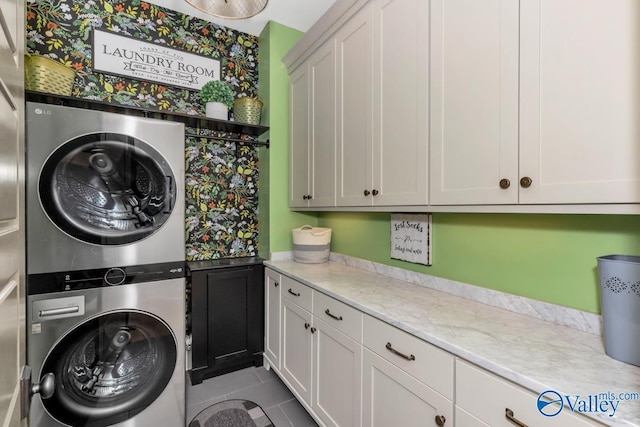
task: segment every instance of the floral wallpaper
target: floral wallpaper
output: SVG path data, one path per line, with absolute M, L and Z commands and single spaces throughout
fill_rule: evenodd
M 255 148 L 212 139 L 188 137 L 186 141 L 186 196 L 187 245 L 186 254 L 188 260 L 203 260 L 257 255 L 258 223 L 258 168 L 259 164 Z M 202 134 L 212 135 L 205 130 L 190 130 Z
M 92 29 L 96 28 L 137 38 L 141 40 L 217 59 L 221 62 L 221 79 L 231 83 L 236 92 L 236 96 L 257 96 L 258 70 L 258 37 L 250 35 L 139 0 L 27 0 L 26 40 L 28 53 L 47 56 L 75 69 L 76 77 L 71 95 L 80 98 L 187 114 L 203 114 L 203 109 L 196 91 L 94 72 L 92 68 Z
M 92 30 L 96 28 L 181 50 L 214 58 L 220 61 L 221 79 L 231 83 L 238 97 L 245 96 L 258 97 L 258 37 L 247 34 L 140 0 L 27 0 L 26 31 L 27 53 L 47 56 L 75 69 L 76 76 L 72 90 L 73 97 L 153 110 L 199 115 L 205 115 L 197 91 L 92 71 Z M 188 137 L 185 142 L 186 154 L 186 260 L 202 260 L 257 255 L 258 235 L 258 157 L 256 149 L 214 139 Z M 202 135 L 241 138 L 238 134 L 213 133 L 207 130 L 188 129 Z

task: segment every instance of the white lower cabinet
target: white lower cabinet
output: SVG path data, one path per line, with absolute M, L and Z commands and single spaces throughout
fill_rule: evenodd
M 373 317 L 364 316 L 364 330 L 363 395 L 363 426 L 384 427 L 392 425 L 413 426 L 453 426 L 453 378 L 454 357 L 450 354 Z
M 453 426 L 453 402 L 443 396 L 394 365 L 365 348 L 364 352 L 363 395 L 363 426 L 379 427 L 398 426 L 408 427 L 415 426 Z
M 352 338 L 362 334 L 362 316 L 358 311 L 319 293 L 314 293 L 310 288 L 283 276 L 282 285 L 282 338 L 281 369 L 277 370 L 292 390 L 319 423 L 326 426 L 361 427 L 362 344 Z M 314 315 L 316 312 L 327 320 L 325 321 Z M 337 322 L 334 328 L 329 322 Z
M 320 292 L 313 292 L 313 323 L 314 347 L 313 368 L 314 366 L 312 408 L 326 426 L 361 426 L 362 348 L 362 313 Z
M 544 416 L 537 410 L 537 401 L 538 395 L 462 360 L 456 360 L 456 427 L 477 427 L 481 426 L 502 427 L 511 427 L 515 425 L 536 426 L 589 427 L 604 425 L 581 415 L 576 415 L 565 409 L 556 416 Z
M 281 323 L 281 275 L 273 270 L 267 268 L 265 271 L 265 331 L 264 352 L 267 363 L 276 370 L 280 370 L 280 361 L 281 335 L 280 331 Z
M 281 372 L 283 377 L 297 393 L 308 405 L 311 401 L 312 361 L 313 338 L 310 332 L 311 324 L 311 314 L 288 298 L 282 298 L 282 305 L 282 367 Z
M 361 403 L 362 363 L 362 345 L 353 340 L 314 316 L 314 334 L 313 379 L 312 408 L 327 426 L 361 426 Z
M 467 412 L 463 409 L 456 405 L 455 410 L 455 426 L 474 427 L 491 427 L 490 425 L 485 423 Z

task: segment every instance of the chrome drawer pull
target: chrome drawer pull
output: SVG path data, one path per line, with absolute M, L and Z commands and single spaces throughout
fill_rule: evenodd
M 291 294 L 297 297 L 298 297 L 302 294 L 298 293 L 293 292 L 291 288 L 290 289 L 289 287 L 288 292 Z
M 399 356 L 407 360 L 411 361 L 415 361 L 415 357 L 412 353 L 408 356 L 392 348 L 392 344 L 389 342 L 388 341 L 385 348 L 394 354 Z
M 65 314 L 78 313 L 79 311 L 79 306 L 71 306 L 73 307 L 56 308 L 52 309 L 48 309 L 39 311 L 39 317 L 45 317 Z
M 336 320 L 341 321 L 343 320 L 343 318 L 340 314 L 340 316 L 336 316 L 331 313 L 329 309 L 326 309 L 325 312 L 325 314 L 332 318 Z
M 519 427 L 528 427 L 528 425 L 515 418 L 514 413 L 511 409 L 507 408 L 505 408 L 505 417 L 511 422 Z

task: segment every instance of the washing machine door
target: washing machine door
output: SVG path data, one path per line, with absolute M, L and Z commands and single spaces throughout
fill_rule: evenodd
M 80 136 L 64 143 L 49 156 L 41 170 L 38 183 L 38 193 L 43 210 L 58 228 L 69 235 L 85 242 L 102 245 L 114 245 L 131 243 L 147 237 L 159 229 L 170 216 L 176 195 L 175 178 L 166 160 L 150 145 L 134 137 L 115 133 L 94 133 Z
M 160 319 L 148 313 L 129 311 L 117 311 L 103 314 L 81 324 L 62 337 L 51 350 L 43 365 L 41 377 L 52 372 L 55 377 L 55 391 L 52 397 L 41 401 L 49 414 L 63 424 L 70 426 L 107 426 L 127 420 L 145 409 L 163 392 L 170 380 L 176 366 L 177 344 L 169 327 Z

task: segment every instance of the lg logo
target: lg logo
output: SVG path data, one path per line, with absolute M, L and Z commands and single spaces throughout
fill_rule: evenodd
M 564 406 L 563 397 L 557 392 L 552 390 L 548 390 L 543 392 L 538 396 L 537 403 L 537 407 L 539 412 L 543 415 L 549 417 L 553 417 L 559 414 L 562 410 Z
M 37 108 L 34 110 L 35 114 L 42 115 L 52 115 L 52 114 L 51 110 L 45 110 L 38 108 Z

